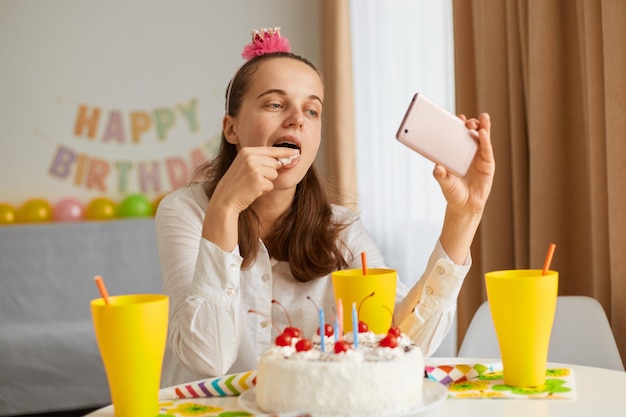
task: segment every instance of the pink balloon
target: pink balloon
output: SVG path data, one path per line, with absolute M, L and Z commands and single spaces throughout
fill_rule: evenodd
M 53 220 L 61 222 L 65 221 L 67 222 L 76 221 L 80 221 L 84 219 L 84 215 L 85 211 L 83 206 L 81 202 L 75 198 L 69 197 L 61 200 L 54 206 L 53 211 Z

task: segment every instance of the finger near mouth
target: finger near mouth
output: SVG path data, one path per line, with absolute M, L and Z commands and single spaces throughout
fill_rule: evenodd
M 275 147 L 280 147 L 292 149 L 300 151 L 300 147 L 295 143 L 286 141 L 284 142 L 277 143 L 271 146 Z M 281 164 L 281 166 L 286 166 L 292 163 L 299 155 L 298 153 L 297 155 L 293 155 L 289 157 L 277 158 L 277 159 Z

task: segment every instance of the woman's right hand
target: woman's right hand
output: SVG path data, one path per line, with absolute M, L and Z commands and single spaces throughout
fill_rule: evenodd
M 231 251 L 236 245 L 238 241 L 238 215 L 247 208 L 257 199 L 273 189 L 273 182 L 278 176 L 278 172 L 282 164 L 278 159 L 297 155 L 298 151 L 290 148 L 272 147 L 242 147 L 230 167 L 219 182 L 208 204 L 203 225 L 203 237 L 227 251 Z
M 237 213 L 241 212 L 250 206 L 255 200 L 273 189 L 273 181 L 278 177 L 278 171 L 282 165 L 278 158 L 287 158 L 293 155 L 297 155 L 298 151 L 293 149 L 276 147 L 243 147 L 239 151 L 231 166 L 219 182 L 211 199 L 219 201 L 222 206 Z

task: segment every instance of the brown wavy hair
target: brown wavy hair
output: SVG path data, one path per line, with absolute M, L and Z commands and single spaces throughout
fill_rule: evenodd
M 290 208 L 277 219 L 273 233 L 268 236 L 264 242 L 271 256 L 280 261 L 285 261 L 289 263 L 291 273 L 296 280 L 303 282 L 324 276 L 336 270 L 346 268 L 348 264 L 344 258 L 342 250 L 346 248 L 339 236 L 341 232 L 348 224 L 339 223 L 333 217 L 329 194 L 322 183 L 314 165 L 312 165 L 296 188 L 294 199 Z M 314 64 L 302 57 L 291 53 L 275 53 L 256 57 L 243 65 L 231 80 L 230 98 L 226 89 L 227 114 L 236 116 L 255 73 L 261 64 L 270 59 L 283 57 L 297 60 L 308 65 L 322 78 L 321 74 Z M 216 157 L 199 167 L 194 174 L 194 182 L 203 181 L 206 195 L 211 198 L 218 183 L 229 168 L 237 154 L 236 146 L 228 142 L 222 132 L 220 149 Z M 255 261 L 259 246 L 260 232 L 259 219 L 251 206 L 239 214 L 238 227 L 238 239 L 240 254 L 243 258 L 242 268 L 249 268 Z

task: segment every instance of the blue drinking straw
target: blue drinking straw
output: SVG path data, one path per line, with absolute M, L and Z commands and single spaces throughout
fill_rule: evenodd
M 320 329 L 321 347 L 321 351 L 325 353 L 325 322 L 323 309 L 319 309 L 319 315 Z

